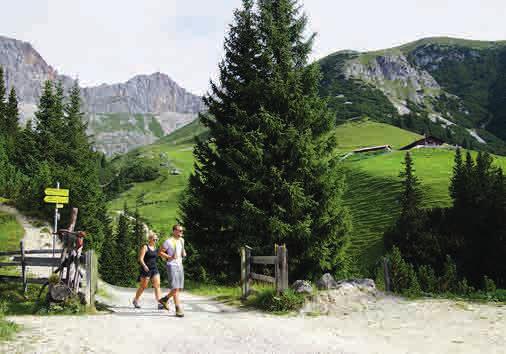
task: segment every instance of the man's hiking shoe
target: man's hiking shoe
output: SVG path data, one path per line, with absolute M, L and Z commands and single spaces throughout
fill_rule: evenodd
M 138 309 L 142 308 L 141 307 L 135 299 L 132 301 L 132 303 L 134 307 L 134 308 Z
M 184 317 L 184 314 L 181 308 L 177 306 L 176 309 L 176 317 Z
M 165 310 L 169 311 L 168 300 L 167 295 L 159 300 L 159 309 L 165 309 Z M 161 305 L 161 308 L 160 307 Z

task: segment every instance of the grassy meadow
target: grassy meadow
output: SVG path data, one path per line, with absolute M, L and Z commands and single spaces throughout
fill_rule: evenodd
M 22 238 L 24 234 L 24 230 L 13 215 L 2 212 L 0 212 L 0 251 L 4 251 L 19 250 L 19 242 Z
M 19 249 L 19 242 L 24 234 L 24 230 L 13 215 L 1 212 L 0 213 L 0 251 L 7 251 Z M 19 330 L 19 326 L 11 322 L 7 321 L 3 318 L 5 310 L 8 310 L 8 304 L 2 300 L 4 300 L 5 290 L 12 285 L 2 284 L 0 287 L 0 291 L 2 294 L 0 297 L 0 341 L 6 340 L 12 337 L 15 332 Z M 0 272 L 8 272 L 12 269 L 0 268 Z M 0 261 L 3 261 L 1 256 Z
M 346 171 L 347 185 L 344 201 L 350 210 L 353 222 L 353 230 L 351 236 L 351 257 L 357 260 L 357 268 L 365 273 L 372 267 L 384 251 L 382 239 L 383 232 L 392 224 L 399 212 L 398 198 L 401 189 L 399 174 L 403 167 L 404 152 L 395 150 L 420 138 L 419 135 L 389 125 L 367 120 L 360 120 L 338 126 L 335 131 L 338 142 L 337 153 L 342 154 L 361 147 L 391 144 L 394 151 L 386 153 L 355 154 L 342 161 Z M 132 207 L 138 200 L 140 213 L 156 230 L 168 232 L 177 217 L 178 197 L 186 185 L 187 179 L 193 168 L 192 148 L 195 136 L 204 134 L 205 129 L 196 122 L 151 145 L 141 148 L 130 153 L 159 166 L 163 161 L 181 170 L 182 175 L 172 176 L 167 168 L 157 180 L 135 184 L 133 188 L 125 192 L 108 205 L 112 213 L 121 210 L 125 202 Z M 450 206 L 449 183 L 453 168 L 454 150 L 425 148 L 412 150 L 415 172 L 421 182 L 424 194 L 426 207 L 439 207 Z M 496 164 L 506 168 L 506 158 L 496 156 Z M 121 163 L 122 157 L 115 163 Z
M 157 232 L 170 232 L 172 225 L 177 221 L 178 197 L 185 187 L 189 176 L 193 168 L 193 146 L 195 142 L 195 137 L 200 135 L 206 130 L 198 122 L 194 122 L 161 139 L 154 144 L 137 149 L 112 161 L 119 167 L 133 159 L 141 159 L 145 163 L 158 168 L 161 173 L 160 177 L 152 181 L 137 183 L 130 189 L 109 203 L 109 212 L 113 215 L 122 210 L 125 202 L 129 208 L 138 207 L 140 213 Z M 173 169 L 179 170 L 181 174 L 177 175 L 170 174 Z

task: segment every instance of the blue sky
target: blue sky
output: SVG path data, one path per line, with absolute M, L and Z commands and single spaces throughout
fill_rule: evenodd
M 0 34 L 32 43 L 45 59 L 60 72 L 80 79 L 83 85 L 122 82 L 137 74 L 147 74 L 159 71 L 166 73 L 182 86 L 195 93 L 202 94 L 207 90 L 209 78 L 216 76 L 217 65 L 222 55 L 223 39 L 235 8 L 240 5 L 240 0 L 85 0 L 17 0 L 2 4 L 0 15 Z M 310 17 L 309 29 L 318 33 L 312 59 L 320 58 L 337 50 L 350 49 L 365 51 L 395 46 L 426 36 L 452 36 L 472 39 L 493 40 L 506 40 L 506 3 L 502 0 L 379 0 L 304 0 L 304 9 Z

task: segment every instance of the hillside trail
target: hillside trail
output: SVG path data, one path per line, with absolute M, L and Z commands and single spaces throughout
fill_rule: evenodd
M 21 330 L 12 341 L 0 344 L 0 353 L 239 353 L 390 353 L 394 354 L 401 353 L 477 353 L 506 354 L 506 307 L 502 305 L 470 303 L 445 300 L 424 300 L 410 301 L 395 297 L 380 296 L 365 303 L 351 303 L 339 313 L 316 316 L 302 313 L 293 315 L 277 316 L 243 308 L 233 307 L 212 299 L 183 292 L 182 297 L 185 313 L 185 318 L 175 318 L 173 302 L 170 311 L 158 310 L 152 289 L 147 289 L 141 300 L 142 309 L 134 309 L 131 303 L 135 289 L 116 287 L 100 282 L 97 300 L 109 307 L 113 312 L 82 316 L 11 316 L 7 318 L 23 326 Z M 28 220 L 11 208 L 0 206 L 0 210 L 15 213 L 27 231 L 25 238 L 35 237 L 33 242 L 40 242 L 40 229 L 32 226 Z
M 18 211 L 16 208 L 0 203 L 0 211 L 14 215 L 19 224 L 24 228 L 24 246 L 26 250 L 45 249 L 52 249 L 53 243 L 53 239 L 51 234 L 52 226 L 47 223 L 31 218 L 27 217 Z M 47 267 L 27 267 L 29 273 L 37 277 L 49 277 L 51 270 Z M 57 238 L 56 239 L 55 248 L 61 248 Z M 33 225 L 37 222 L 38 226 Z M 59 257 L 58 253 L 55 257 Z

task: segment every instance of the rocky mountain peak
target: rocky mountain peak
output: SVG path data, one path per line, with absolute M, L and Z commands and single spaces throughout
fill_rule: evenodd
M 47 80 L 57 80 L 61 81 L 65 84 L 70 85 L 72 81 L 70 78 L 58 74 L 56 70 L 51 67 L 33 47 L 30 43 L 25 42 L 10 38 L 0 36 L 0 65 L 4 70 L 7 87 L 15 87 L 19 98 L 24 104 L 35 104 L 40 96 L 42 88 L 43 82 Z
M 148 144 L 195 119 L 198 113 L 205 109 L 201 97 L 192 94 L 181 87 L 166 74 L 158 72 L 150 75 L 138 75 L 123 83 L 109 84 L 102 84 L 98 86 L 81 88 L 83 107 L 88 124 L 88 133 L 94 137 L 96 148 L 108 155 L 125 152 L 138 146 Z M 68 91 L 75 82 L 72 78 L 60 74 L 47 63 L 31 44 L 14 39 L 0 36 L 0 65 L 4 69 L 7 87 L 15 87 L 20 101 L 20 112 L 22 121 L 33 118 L 42 90 L 45 80 L 60 81 Z

